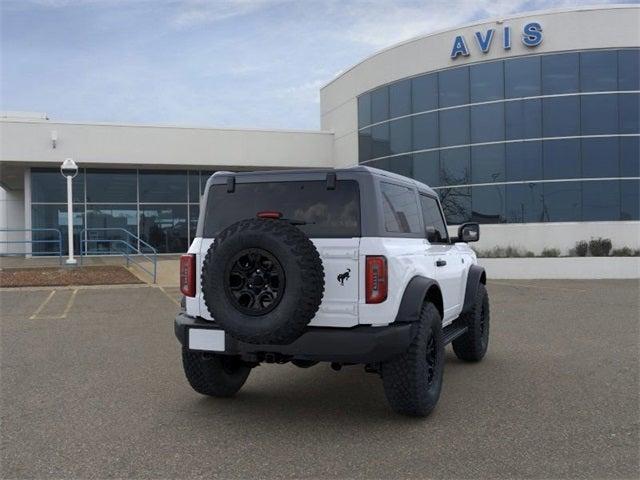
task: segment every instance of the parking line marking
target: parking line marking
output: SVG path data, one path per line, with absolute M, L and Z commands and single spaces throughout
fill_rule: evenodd
M 67 314 L 68 314 L 74 302 L 76 296 L 78 292 L 78 289 L 74 289 L 73 292 L 70 297 L 63 313 L 58 317 L 56 318 L 66 318 Z
M 37 309 L 37 310 L 28 318 L 32 320 L 36 318 L 38 314 L 42 311 L 46 304 L 50 301 L 54 294 L 55 294 L 56 290 L 52 290 L 50 294 L 47 297 Z
M 162 286 L 158 286 L 157 288 L 158 288 L 175 304 L 180 307 L 180 302 L 170 295 Z

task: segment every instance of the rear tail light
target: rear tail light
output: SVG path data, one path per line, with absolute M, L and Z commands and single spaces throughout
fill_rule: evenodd
M 181 256 L 180 261 L 180 289 L 183 295 L 190 297 L 195 297 L 196 290 L 195 281 L 196 276 L 195 259 L 195 255 L 191 254 L 186 254 Z
M 366 303 L 371 304 L 381 303 L 386 300 L 388 291 L 388 273 L 386 256 L 366 256 Z
M 283 216 L 281 212 L 273 211 L 262 211 L 257 213 L 257 217 L 259 218 L 268 219 L 279 219 Z

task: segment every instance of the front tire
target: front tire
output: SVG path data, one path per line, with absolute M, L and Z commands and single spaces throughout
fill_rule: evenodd
M 398 413 L 411 416 L 426 416 L 430 414 L 437 404 L 442 387 L 444 360 L 444 349 L 442 331 L 442 320 L 439 312 L 433 303 L 425 302 L 422 308 L 415 337 L 406 352 L 397 356 L 381 365 L 381 373 L 385 394 L 392 409 Z
M 452 344 L 454 352 L 459 359 L 470 362 L 477 362 L 483 359 L 488 349 L 490 316 L 489 298 L 486 288 L 484 284 L 479 284 L 471 311 L 461 316 L 462 324 L 468 327 L 467 332 L 453 341 Z
M 183 366 L 186 377 L 193 389 L 200 394 L 216 397 L 230 397 L 236 394 L 244 384 L 250 372 L 252 367 L 244 362 L 238 357 L 193 351 L 183 347 L 182 352 Z

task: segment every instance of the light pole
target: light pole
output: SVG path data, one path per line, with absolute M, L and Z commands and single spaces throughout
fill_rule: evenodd
M 68 243 L 69 255 L 66 261 L 66 265 L 75 265 L 77 262 L 74 257 L 73 230 L 73 206 L 72 183 L 72 179 L 78 174 L 78 168 L 75 162 L 70 158 L 65 159 L 60 168 L 62 175 L 66 177 L 67 185 L 67 205 Z

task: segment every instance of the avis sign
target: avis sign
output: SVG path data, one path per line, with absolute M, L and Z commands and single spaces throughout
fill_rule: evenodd
M 530 22 L 523 26 L 520 39 L 523 44 L 528 47 L 536 47 L 541 43 L 543 38 L 541 25 L 537 22 Z M 476 31 L 474 35 L 475 40 L 481 52 L 488 53 L 496 35 L 496 29 L 490 28 L 486 32 Z M 458 56 L 470 56 L 470 51 L 463 35 L 459 35 L 455 37 L 450 57 L 455 60 Z M 502 30 L 502 49 L 507 50 L 511 49 L 512 37 L 511 27 L 505 26 Z

